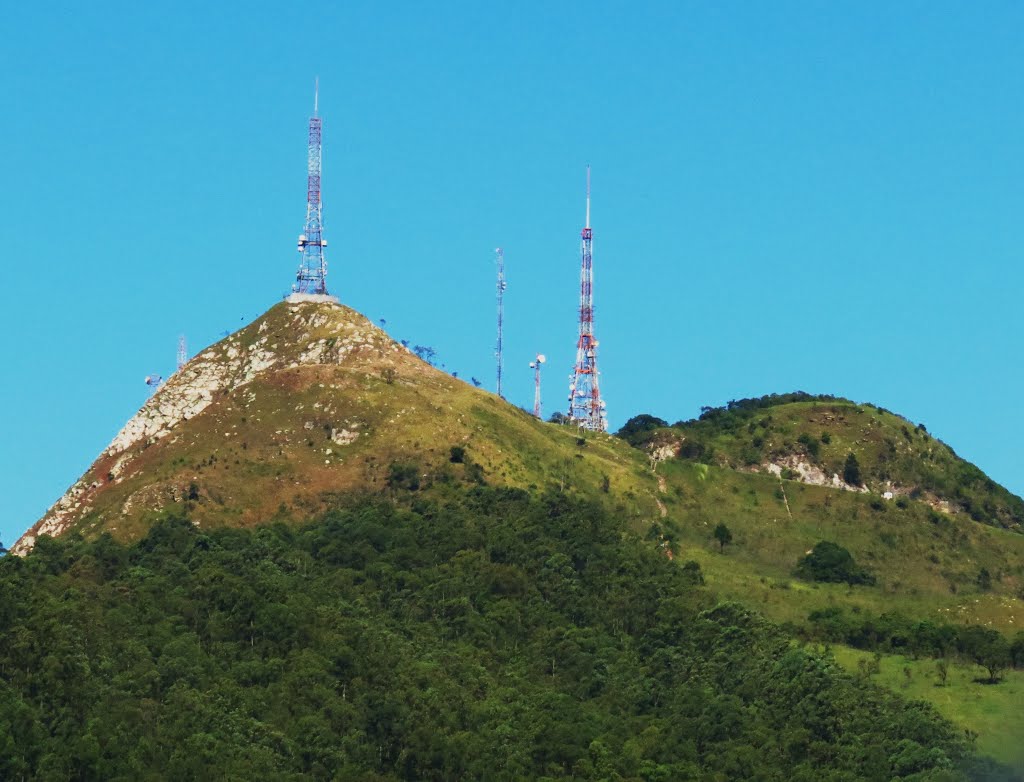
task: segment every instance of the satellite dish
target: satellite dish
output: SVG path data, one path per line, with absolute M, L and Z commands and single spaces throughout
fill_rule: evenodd
M 537 362 L 542 364 L 546 362 L 546 357 L 542 354 L 538 354 L 537 358 Z
M 536 368 L 537 364 L 536 362 L 530 362 L 529 364 L 529 368 Z

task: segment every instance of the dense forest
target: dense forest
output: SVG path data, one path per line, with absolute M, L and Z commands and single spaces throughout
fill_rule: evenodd
M 659 549 L 626 533 L 626 526 L 605 510 L 554 494 L 538 497 L 514 490 L 477 487 L 427 499 L 376 498 L 350 502 L 303 526 L 277 524 L 252 530 L 198 528 L 184 518 L 164 517 L 137 544 L 123 545 L 109 537 L 41 539 L 31 556 L 0 558 L 0 778 L 7 780 L 408 779 L 779 780 L 1002 779 L 1002 772 L 976 757 L 964 735 L 922 703 L 908 702 L 841 671 L 830 659 L 795 645 L 783 632 L 744 608 L 714 602 L 696 567 L 673 566 Z

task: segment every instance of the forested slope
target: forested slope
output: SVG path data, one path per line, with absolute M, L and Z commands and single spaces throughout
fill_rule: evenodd
M 0 559 L 0 779 L 589 779 L 938 780 L 1001 778 L 973 756 L 962 734 L 923 704 L 906 702 L 842 673 L 829 659 L 807 652 L 746 609 L 712 601 L 696 568 L 672 562 L 601 507 L 551 493 L 539 498 L 513 489 L 480 488 L 352 502 L 309 524 L 201 531 L 185 520 L 165 517 L 134 545 L 121 544 L 109 536 L 41 538 L 29 556 Z

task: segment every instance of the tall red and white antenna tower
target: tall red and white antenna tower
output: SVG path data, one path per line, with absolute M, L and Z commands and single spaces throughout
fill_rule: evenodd
M 496 251 L 497 271 L 497 340 L 496 344 L 497 380 L 497 394 L 500 398 L 504 398 L 502 390 L 503 358 L 503 320 L 504 316 L 503 301 L 503 296 L 507 286 L 505 276 L 503 249 L 497 247 Z
M 530 368 L 534 369 L 535 393 L 533 413 L 536 418 L 542 419 L 541 382 L 541 367 L 546 361 L 546 357 L 542 354 L 537 354 L 535 360 L 529 364 Z
M 307 161 L 307 212 L 304 232 L 298 238 L 298 248 L 301 258 L 293 291 L 302 294 L 318 294 L 323 295 L 327 294 L 326 281 L 327 267 L 324 252 L 327 243 L 323 238 L 322 204 L 321 199 L 321 129 L 322 121 L 318 114 L 318 79 L 315 90 L 314 113 L 309 120 Z
M 599 374 L 597 366 L 597 349 L 599 342 L 594 338 L 593 318 L 594 314 L 593 297 L 592 230 L 590 224 L 590 168 L 588 164 L 587 171 L 586 200 L 586 221 L 581 233 L 581 263 L 579 325 L 579 333 L 576 361 L 569 391 L 569 406 L 568 419 L 582 428 L 593 431 L 605 432 L 607 427 L 604 402 L 601 398 L 599 390 Z

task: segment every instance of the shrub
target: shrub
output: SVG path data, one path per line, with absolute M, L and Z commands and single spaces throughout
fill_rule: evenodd
M 724 546 L 732 542 L 732 534 L 728 527 L 723 523 L 719 523 L 715 528 L 713 534 L 715 538 L 720 544 L 720 551 L 724 550 Z
M 634 445 L 641 444 L 647 440 L 646 436 L 652 431 L 669 426 L 666 420 L 648 414 L 640 414 L 629 419 L 615 435 Z
M 859 486 L 863 485 L 862 477 L 860 467 L 855 455 L 851 452 L 849 452 L 843 470 L 843 478 L 846 483 L 853 486 Z
M 418 490 L 420 486 L 419 471 L 415 464 L 392 463 L 389 469 L 389 473 L 387 481 L 389 487 L 395 489 L 407 489 L 413 491 Z
M 824 582 L 873 585 L 877 582 L 874 576 L 856 564 L 853 557 L 848 550 L 832 542 L 823 541 L 816 544 L 811 552 L 800 559 L 793 574 L 805 580 Z

